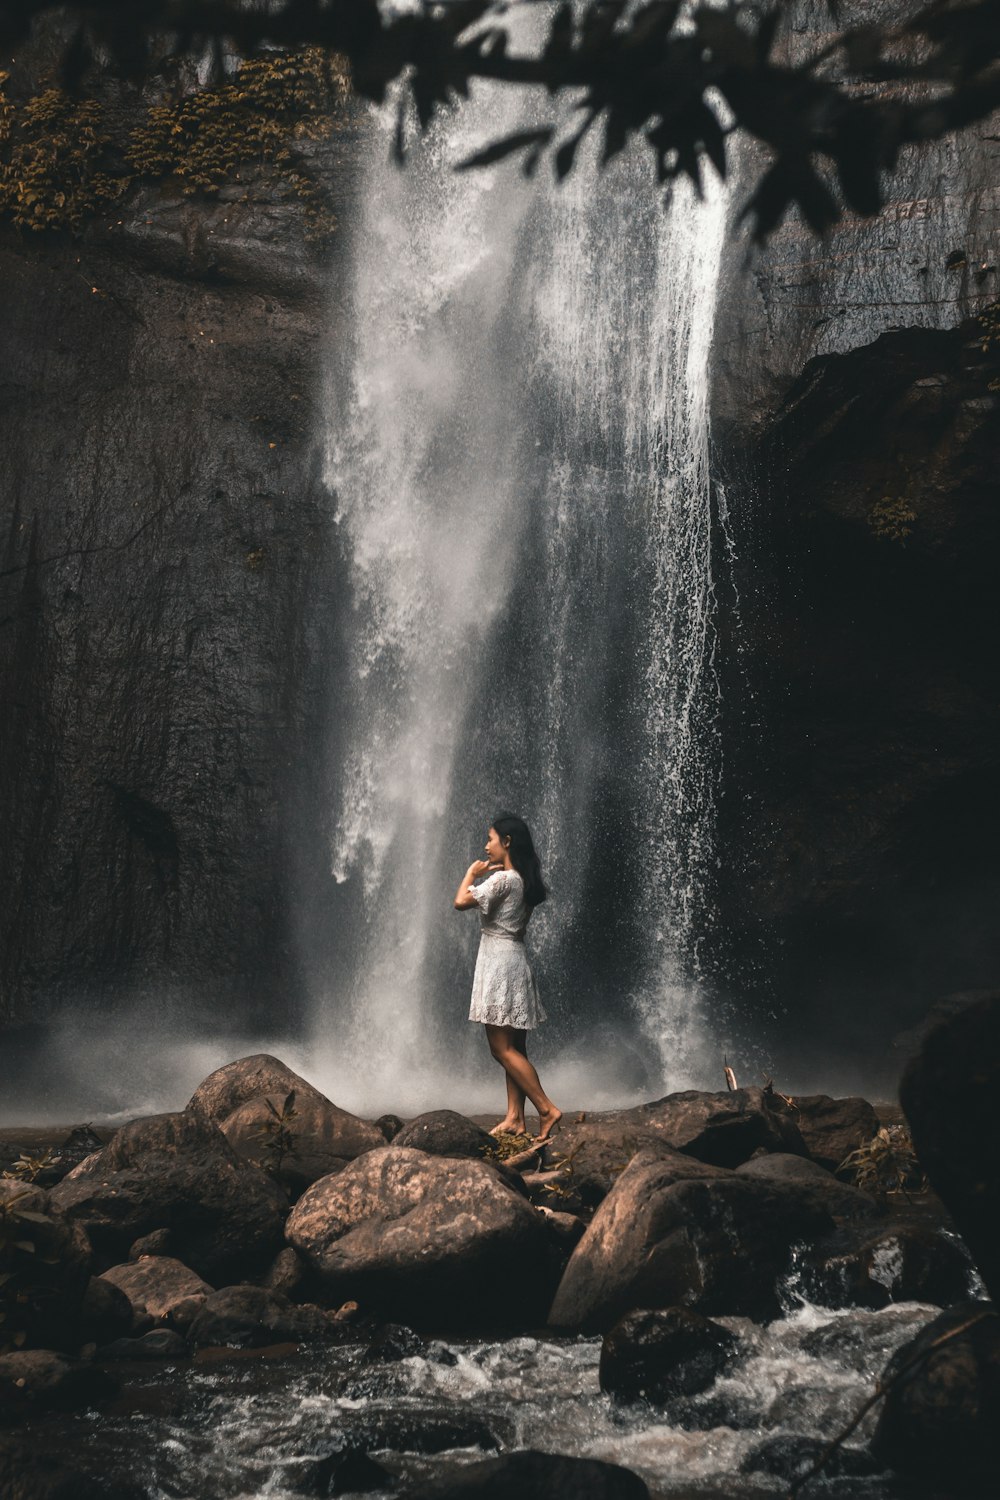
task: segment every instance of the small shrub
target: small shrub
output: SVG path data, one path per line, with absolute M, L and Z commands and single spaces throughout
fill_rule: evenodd
M 903 497 L 882 496 L 871 508 L 868 514 L 868 525 L 875 536 L 903 544 L 908 536 L 912 534 L 913 524 L 917 519 L 917 514 Z
M 874 1136 L 848 1155 L 837 1169 L 837 1174 L 845 1176 L 856 1186 L 869 1191 L 889 1194 L 926 1191 L 928 1183 L 915 1153 L 909 1132 L 903 1125 L 890 1125 L 881 1127 Z

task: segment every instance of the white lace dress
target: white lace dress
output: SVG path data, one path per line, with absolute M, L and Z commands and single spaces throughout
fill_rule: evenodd
M 469 889 L 480 908 L 481 936 L 474 977 L 469 1020 L 477 1022 L 531 1030 L 546 1019 L 524 948 L 524 935 L 532 909 L 525 903 L 522 877 L 515 870 L 501 870 Z

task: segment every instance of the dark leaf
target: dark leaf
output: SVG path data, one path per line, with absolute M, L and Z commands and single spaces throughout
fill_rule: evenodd
M 551 140 L 553 133 L 553 126 L 520 131 L 493 143 L 457 164 L 456 170 L 462 171 L 474 168 L 488 166 L 504 159 L 519 150 L 532 147 L 536 155 Z

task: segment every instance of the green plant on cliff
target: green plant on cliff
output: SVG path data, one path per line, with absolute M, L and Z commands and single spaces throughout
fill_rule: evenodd
M 241 167 L 249 163 L 268 168 L 271 174 L 290 186 L 305 206 L 309 236 L 322 239 L 331 234 L 337 223 L 322 184 L 310 171 L 297 150 L 302 143 L 327 138 L 337 126 L 350 84 L 343 64 L 314 47 L 291 53 L 245 61 L 231 81 L 187 95 L 180 100 L 151 106 L 145 124 L 133 132 L 124 155 L 137 178 L 174 178 L 186 194 L 214 194 L 227 182 L 240 180 Z
M 305 144 L 328 138 L 340 123 L 350 83 L 342 61 L 314 47 L 247 60 L 227 82 L 151 104 L 144 121 L 121 138 L 114 138 L 103 102 L 92 96 L 77 97 L 51 85 L 18 104 L 6 93 L 7 74 L 0 74 L 0 213 L 20 228 L 81 230 L 88 219 L 118 201 L 138 182 L 171 179 L 187 194 L 215 195 L 227 183 L 241 181 L 246 168 L 262 169 L 273 184 L 286 186 L 304 206 L 307 238 L 325 241 L 337 226 L 328 194 L 301 151 Z
M 109 139 L 104 130 L 102 106 L 93 98 L 75 99 L 56 87 L 46 88 L 17 108 L 6 95 L 7 73 L 0 73 L 0 211 L 19 227 L 37 230 L 56 228 L 80 229 L 87 218 L 123 194 L 131 179 L 101 170 Z
M 918 516 L 903 497 L 883 496 L 873 504 L 868 513 L 868 525 L 875 536 L 902 544 L 911 533 Z

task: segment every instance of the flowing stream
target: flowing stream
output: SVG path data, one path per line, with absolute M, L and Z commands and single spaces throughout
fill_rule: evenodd
M 790 1480 L 847 1424 L 871 1392 L 890 1355 L 937 1313 L 935 1308 L 909 1302 L 871 1311 L 834 1312 L 802 1303 L 765 1329 L 738 1317 L 719 1319 L 741 1338 L 738 1357 L 707 1390 L 654 1409 L 643 1404 L 618 1406 L 598 1389 L 599 1339 L 522 1336 L 498 1341 L 436 1340 L 394 1362 L 371 1361 L 364 1345 L 269 1359 L 236 1355 L 221 1364 L 131 1372 L 126 1395 L 113 1414 L 41 1419 L 35 1435 L 53 1455 L 76 1458 L 112 1481 L 130 1479 L 148 1486 L 151 1500 L 282 1500 L 318 1490 L 314 1474 L 317 1461 L 351 1446 L 372 1453 L 390 1477 L 371 1491 L 376 1500 L 388 1500 L 404 1486 L 499 1452 L 526 1447 L 622 1464 L 643 1476 L 653 1496 L 786 1500 Z M 872 1412 L 852 1437 L 844 1456 L 804 1494 L 804 1500 L 904 1500 L 906 1486 L 877 1468 L 865 1451 L 878 1414 Z
M 464 1025 L 475 937 L 473 920 L 450 910 L 453 891 L 499 806 L 513 807 L 532 824 L 552 893 L 529 933 L 563 1088 L 607 1100 L 703 1083 L 719 1074 L 715 1045 L 701 1012 L 714 857 L 716 587 L 721 518 L 709 470 L 707 372 L 727 200 L 714 180 L 700 203 L 683 183 L 665 211 L 640 148 L 599 172 L 594 149 L 560 187 L 545 162 L 529 182 L 515 163 L 458 174 L 455 162 L 531 120 L 538 103 L 518 91 L 487 89 L 412 145 L 405 171 L 390 162 L 391 115 L 371 117 L 349 255 L 346 332 L 332 358 L 328 476 L 350 587 L 342 646 L 348 674 L 337 713 L 331 865 L 343 911 L 339 976 L 315 996 L 317 1037 L 336 1016 L 337 1052 L 317 1064 L 321 1080 L 342 1105 L 417 1110 L 439 1100 L 442 1078 L 476 1078 L 473 1029 Z M 603 1025 L 608 1039 L 597 1071 L 577 1039 Z

